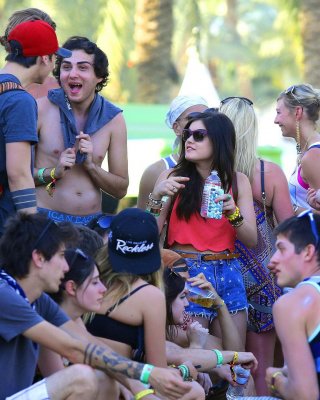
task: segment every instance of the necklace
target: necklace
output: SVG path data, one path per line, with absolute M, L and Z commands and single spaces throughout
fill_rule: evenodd
M 299 166 L 301 163 L 302 158 L 308 149 L 309 147 L 309 143 L 312 138 L 316 135 L 320 135 L 319 134 L 318 132 L 315 132 L 308 138 L 302 150 L 300 148 L 300 152 L 298 152 L 297 163 Z

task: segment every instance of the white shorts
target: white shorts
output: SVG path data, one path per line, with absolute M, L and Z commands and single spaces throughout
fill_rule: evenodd
M 6 398 L 6 400 L 50 400 L 50 398 L 48 394 L 46 384 L 46 380 L 44 379 L 27 388 L 11 396 Z

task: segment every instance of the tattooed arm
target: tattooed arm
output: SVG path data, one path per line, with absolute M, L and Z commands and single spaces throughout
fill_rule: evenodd
M 85 363 L 96 369 L 99 369 L 112 376 L 116 375 L 118 381 L 118 374 L 125 377 L 140 380 L 141 374 L 144 364 L 138 363 L 128 359 L 116 353 L 106 346 L 102 346 L 94 343 L 88 343 L 87 337 L 80 332 L 75 330 L 73 321 L 68 321 L 60 329 L 47 322 L 43 321 L 27 330 L 22 334 L 31 340 L 56 352 L 69 360 L 73 363 Z M 149 383 L 162 395 L 167 399 L 172 400 L 179 399 L 190 390 L 191 386 L 188 382 L 183 382 L 179 372 L 174 369 L 166 369 L 154 367 L 149 378 Z M 99 343 L 98 338 L 95 342 Z

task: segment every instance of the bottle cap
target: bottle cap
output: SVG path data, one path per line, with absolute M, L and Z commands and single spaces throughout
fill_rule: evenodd
M 250 370 L 244 368 L 239 365 L 238 365 L 234 367 L 234 371 L 236 375 L 236 382 L 239 384 L 246 384 L 249 378 L 250 374 Z

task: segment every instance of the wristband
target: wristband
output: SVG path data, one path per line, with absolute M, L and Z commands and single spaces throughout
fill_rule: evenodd
M 153 389 L 146 389 L 141 391 L 136 394 L 135 393 L 134 400 L 139 400 L 146 396 L 150 394 L 154 394 L 155 392 L 155 390 Z
M 46 168 L 42 168 L 38 169 L 38 179 L 40 183 L 45 184 L 46 184 L 45 180 L 44 179 L 44 172 Z
M 182 364 L 177 367 L 179 370 L 184 381 L 186 381 L 190 380 L 190 372 L 189 368 L 184 364 Z
M 219 366 L 223 365 L 224 359 L 222 353 L 217 349 L 212 349 L 212 351 L 216 354 L 217 360 L 217 367 L 221 367 Z
M 226 216 L 227 218 L 230 222 L 238 218 L 241 214 L 240 215 L 240 211 L 239 207 L 236 207 L 235 211 L 231 214 Z
M 56 168 L 53 168 L 50 172 L 50 176 L 52 180 L 46 187 L 46 190 L 48 194 L 52 197 L 55 190 L 56 182 L 55 172 Z
M 23 209 L 36 207 L 36 190 L 33 188 L 27 188 L 29 189 L 24 189 L 11 192 L 11 197 L 17 211 Z
M 142 383 L 147 384 L 149 383 L 149 378 L 154 367 L 154 366 L 149 364 L 145 364 L 143 368 L 141 373 L 140 380 Z
M 275 380 L 276 376 L 281 375 L 282 375 L 284 374 L 280 371 L 275 372 L 273 375 L 272 374 L 270 389 L 271 387 L 272 392 L 275 392 L 276 391 L 275 384 Z

